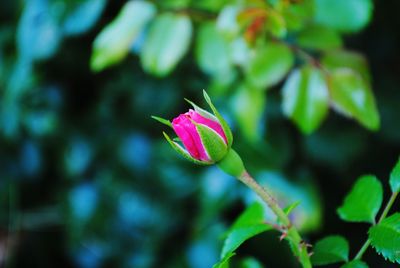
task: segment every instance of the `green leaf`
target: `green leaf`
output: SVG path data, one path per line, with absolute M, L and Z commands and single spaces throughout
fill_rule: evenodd
M 289 76 L 283 87 L 283 100 L 282 104 L 284 113 L 287 117 L 291 118 L 302 131 L 304 133 L 308 134 L 317 129 L 327 114 L 328 110 L 328 89 L 323 75 L 321 71 L 311 66 L 305 66 L 300 69 L 294 70 Z
M 346 221 L 355 222 L 363 222 L 374 223 L 376 215 L 381 207 L 383 195 L 383 191 L 381 182 L 374 176 L 370 175 L 366 175 L 361 177 L 357 180 L 350 193 L 346 197 L 342 206 L 338 208 L 337 212 L 341 218 Z
M 400 213 L 395 213 L 381 222 L 374 226 L 369 229 L 369 237 L 371 244 L 379 254 L 380 254 L 386 259 L 388 259 L 392 262 L 396 262 L 400 264 Z
M 237 123 L 238 121 L 239 127 L 241 132 L 248 141 L 253 142 L 258 142 L 261 138 L 261 130 L 260 128 L 265 107 L 266 99 L 265 92 L 251 87 L 251 86 L 242 83 L 233 95 L 231 101 L 231 106 L 233 110 Z
M 308 27 L 298 34 L 297 39 L 297 43 L 301 46 L 305 48 L 319 50 L 327 50 L 339 48 L 342 46 L 342 40 L 339 34 L 333 30 L 329 28 L 315 25 Z
M 315 0 L 315 12 L 314 19 L 317 23 L 331 28 L 343 32 L 356 32 L 360 30 L 367 25 L 370 20 L 372 16 L 373 6 L 372 0 Z
M 396 165 L 393 169 L 390 175 L 390 183 L 391 189 L 393 193 L 395 192 L 399 192 L 400 190 L 400 157 Z
M 94 41 L 93 46 L 93 50 L 91 58 L 91 69 L 96 72 L 104 69 L 121 61 L 128 53 L 135 39 L 153 17 L 155 15 L 156 9 L 153 4 L 145 1 L 129 1 L 124 6 L 116 18 L 101 31 Z
M 348 68 L 340 68 L 332 72 L 330 77 L 329 84 L 332 104 L 334 109 L 343 114 L 354 118 L 359 121 L 362 125 L 371 130 L 375 130 L 379 129 L 380 123 L 380 119 L 375 102 L 374 97 L 369 85 L 365 82 L 359 74 Z
M 243 243 L 250 238 L 258 234 L 271 229 L 272 227 L 264 223 L 264 210 L 263 206 L 259 203 L 254 203 L 245 210 L 234 223 L 228 232 L 227 236 L 225 240 L 221 255 L 221 259 L 225 258 L 231 254 Z
M 235 253 L 231 253 L 226 256 L 219 262 L 214 265 L 213 264 L 213 268 L 229 268 L 229 263 L 231 258 L 236 255 Z
M 268 9 L 268 14 L 267 19 L 265 25 L 266 29 L 274 36 L 278 38 L 283 38 L 286 36 L 287 32 L 286 23 L 281 13 L 277 12 L 272 9 L 270 9 L 269 11 Z
M 340 236 L 329 236 L 321 240 L 316 243 L 313 249 L 314 253 L 311 257 L 311 260 L 314 265 L 325 265 L 340 262 L 344 262 L 348 261 L 349 249 L 349 245 L 346 239 Z
M 151 25 L 140 55 L 142 65 L 145 71 L 157 76 L 163 77 L 169 74 L 176 66 L 186 53 L 188 51 L 192 34 L 192 25 L 190 20 L 187 16 L 169 13 L 165 13 L 165 14 L 158 16 Z
M 345 264 L 342 266 L 340 267 L 343 268 L 368 268 L 368 265 L 362 261 L 358 260 L 354 260 L 354 261 L 349 262 Z
M 295 202 L 285 208 L 284 209 L 285 214 L 289 215 L 292 211 L 294 209 L 302 202 L 298 201 L 296 202 Z
M 262 223 L 264 220 L 264 210 L 263 205 L 258 202 L 256 202 L 251 205 L 247 207 L 235 221 L 232 225 L 230 229 L 230 231 L 231 231 L 237 228 L 245 227 L 250 225 L 254 225 Z
M 199 66 L 202 70 L 208 74 L 213 75 L 223 75 L 227 73 L 231 70 L 231 62 L 229 52 L 229 44 L 225 40 L 221 34 L 221 33 L 217 31 L 215 23 L 205 23 L 200 27 L 197 38 L 196 47 L 196 59 Z
M 332 72 L 336 69 L 345 67 L 351 69 L 357 73 L 361 75 L 364 80 L 370 82 L 371 80 L 370 72 L 366 58 L 361 54 L 356 52 L 341 50 L 333 50 L 326 52 L 323 56 L 321 60 L 322 65 L 327 69 Z
M 246 71 L 246 77 L 249 82 L 253 85 L 258 88 L 266 88 L 274 85 L 281 81 L 284 77 L 289 71 L 293 65 L 294 61 L 294 57 L 292 52 L 286 45 L 275 43 L 267 43 L 266 45 L 258 48 L 255 52 L 253 56 L 250 60 L 249 65 Z

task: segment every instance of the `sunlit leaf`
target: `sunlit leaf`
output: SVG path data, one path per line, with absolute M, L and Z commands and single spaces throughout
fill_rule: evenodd
M 315 0 L 315 21 L 320 24 L 342 32 L 355 32 L 360 30 L 367 25 L 370 20 L 372 16 L 373 6 L 372 0 Z
M 342 46 L 342 40 L 339 34 L 330 28 L 318 26 L 310 26 L 299 33 L 297 37 L 297 41 L 299 45 L 305 48 L 311 49 L 322 50 L 327 50 L 334 49 L 338 48 Z
M 393 169 L 390 175 L 390 184 L 392 192 L 399 192 L 400 190 L 400 158 L 397 163 Z
M 312 263 L 315 265 L 325 265 L 339 262 L 343 262 L 348 260 L 349 250 L 349 245 L 346 239 L 340 236 L 330 236 L 318 241 L 313 248 L 314 253 L 311 257 Z
M 232 97 L 231 101 L 231 105 L 235 116 L 238 123 L 241 131 L 246 138 L 250 141 L 255 142 L 260 140 L 262 132 L 261 126 L 262 122 L 261 121 L 263 117 L 263 112 L 265 108 L 266 98 L 265 94 L 262 90 L 256 89 L 250 86 L 246 85 L 241 85 L 237 90 Z
M 248 68 L 246 71 L 247 80 L 252 84 L 258 88 L 265 88 L 272 86 L 281 81 L 291 68 L 294 62 L 294 57 L 292 52 L 286 45 L 274 43 L 267 43 L 266 45 L 261 47 L 256 50 L 253 56 L 250 60 Z
M 216 28 L 216 25 L 213 23 L 208 23 L 201 26 L 199 30 L 196 45 L 196 57 L 199 67 L 205 72 L 211 75 L 222 75 L 226 74 L 230 71 L 231 67 L 231 62 L 229 52 L 229 46 L 221 34 Z
M 168 75 L 176 66 L 186 53 L 189 48 L 192 32 L 192 24 L 188 16 L 169 13 L 165 13 L 156 18 L 150 28 L 141 53 L 140 56 L 142 65 L 145 71 L 160 77 Z
M 367 61 L 365 57 L 361 54 L 356 52 L 344 50 L 330 50 L 325 53 L 322 57 L 321 62 L 324 67 L 330 71 L 334 71 L 335 69 L 342 68 L 349 68 L 356 72 L 360 74 L 365 81 L 370 81 L 371 77 Z
M 334 109 L 342 113 L 347 116 L 352 117 L 359 121 L 362 125 L 371 130 L 377 130 L 380 126 L 380 119 L 373 94 L 370 87 L 367 82 L 363 80 L 359 74 L 348 68 L 342 68 L 334 70 L 331 74 L 329 84 L 332 104 Z
M 328 90 L 323 73 L 319 70 L 311 66 L 306 66 L 292 72 L 283 87 L 283 110 L 286 116 L 292 119 L 296 124 L 304 133 L 309 134 L 319 127 L 326 115 L 328 110 Z
M 376 225 L 371 227 L 369 231 L 369 237 L 371 244 L 379 254 L 381 254 L 384 258 L 389 260 L 392 262 L 396 262 L 400 264 L 400 213 L 395 213 L 381 222 Z
M 131 46 L 135 39 L 153 17 L 156 11 L 155 6 L 151 3 L 144 1 L 129 1 L 124 6 L 116 18 L 101 31 L 94 41 L 93 46 L 93 50 L 91 58 L 91 68 L 95 71 L 100 71 L 121 61 L 129 52 Z
M 381 207 L 383 196 L 383 191 L 381 182 L 374 176 L 370 175 L 365 175 L 358 179 L 350 192 L 346 197 L 342 206 L 338 208 L 337 212 L 342 219 L 346 221 L 355 222 L 365 222 L 374 223 L 376 215 Z
M 240 216 L 233 224 L 229 231 L 225 240 L 221 255 L 222 260 L 233 253 L 240 245 L 250 238 L 258 234 L 271 229 L 272 227 L 264 223 L 264 210 L 261 204 L 257 203 L 254 203 L 245 210 Z

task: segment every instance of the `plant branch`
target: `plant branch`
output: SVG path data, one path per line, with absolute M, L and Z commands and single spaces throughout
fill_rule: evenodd
M 387 204 L 378 221 L 378 224 L 383 220 L 385 219 L 393 204 L 396 199 L 396 198 L 399 193 L 400 192 L 393 192 Z M 363 255 L 368 248 L 371 242 L 370 239 L 367 239 L 360 249 L 356 255 L 354 259 L 361 259 Z
M 267 188 L 264 188 L 255 181 L 247 171 L 244 171 L 241 175 L 237 177 L 237 178 L 255 192 L 271 209 L 285 228 L 287 234 L 286 238 L 292 245 L 292 249 L 297 258 L 304 268 L 312 268 L 311 263 L 309 255 L 307 251 L 307 246 L 304 242 L 296 228 L 293 225 L 284 211 L 280 207 L 275 199 L 271 193 Z

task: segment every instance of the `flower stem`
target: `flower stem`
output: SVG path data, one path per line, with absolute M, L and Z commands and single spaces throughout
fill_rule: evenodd
M 267 188 L 264 188 L 255 181 L 247 171 L 244 171 L 241 175 L 237 177 L 237 178 L 255 192 L 271 209 L 277 217 L 280 222 L 285 228 L 287 230 L 287 234 L 286 238 L 291 244 L 291 248 L 301 264 L 303 268 L 312 268 L 311 263 L 309 255 L 307 251 L 307 245 L 305 244 L 296 228 L 292 225 L 288 217 L 284 211 L 280 207 L 275 199 L 271 193 Z
M 378 221 L 378 225 L 383 219 L 385 219 L 393 204 L 399 192 L 393 192 L 387 204 Z M 367 239 L 359 251 L 356 255 L 354 259 L 361 259 L 363 255 L 368 248 L 371 242 L 370 239 Z

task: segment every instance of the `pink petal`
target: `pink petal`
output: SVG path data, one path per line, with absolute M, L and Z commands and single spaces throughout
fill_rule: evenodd
M 172 121 L 172 125 L 175 132 L 182 142 L 184 146 L 191 156 L 198 160 L 206 161 L 210 160 L 201 141 L 200 137 L 194 124 L 192 123 L 187 114 L 181 114 Z
M 209 127 L 218 133 L 224 140 L 226 144 L 228 144 L 226 136 L 219 122 L 206 118 L 201 115 L 197 112 L 193 110 L 189 110 L 189 112 L 187 113 L 190 117 L 191 119 L 197 123 L 205 125 Z

